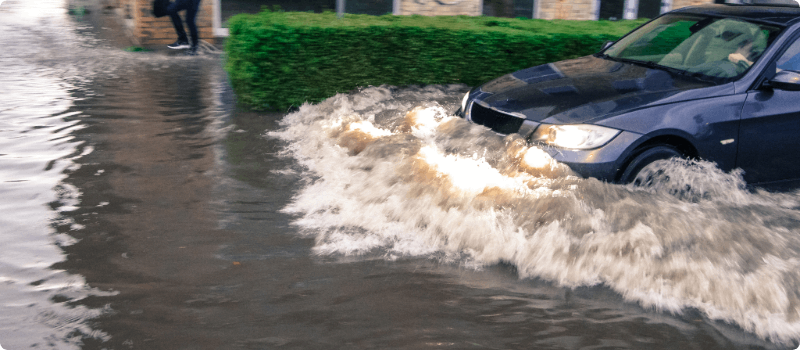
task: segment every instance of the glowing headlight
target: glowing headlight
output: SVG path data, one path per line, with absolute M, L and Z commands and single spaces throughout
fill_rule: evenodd
M 469 92 L 467 92 L 463 98 L 461 104 L 461 109 L 462 113 L 466 114 L 466 108 L 469 96 Z
M 545 143 L 557 147 L 573 149 L 591 149 L 603 146 L 616 136 L 621 131 L 605 127 L 584 124 L 576 125 L 553 125 L 541 124 L 534 132 L 531 138 L 533 142 Z

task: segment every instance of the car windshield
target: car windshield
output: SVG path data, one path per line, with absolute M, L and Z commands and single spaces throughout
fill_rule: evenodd
M 677 70 L 685 73 L 717 80 L 729 81 L 742 75 L 757 61 L 764 51 L 780 31 L 778 27 L 750 22 L 739 19 L 710 17 L 691 15 L 674 14 L 660 17 L 650 22 L 624 37 L 602 53 L 604 57 L 621 60 L 644 63 L 650 66 Z

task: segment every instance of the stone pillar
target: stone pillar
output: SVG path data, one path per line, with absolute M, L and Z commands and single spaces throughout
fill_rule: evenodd
M 625 4 L 624 6 L 625 8 L 623 14 L 623 19 L 630 20 L 636 19 L 637 18 L 639 1 L 637 0 L 625 0 Z
M 482 0 L 399 0 L 399 11 L 393 11 L 397 14 L 402 15 L 411 15 L 442 16 L 467 15 L 472 16 L 478 16 L 482 14 Z
M 660 14 L 662 14 L 670 11 L 673 9 L 672 4 L 673 1 L 671 0 L 662 0 L 661 3 L 661 9 Z
M 600 10 L 601 0 L 593 0 L 592 7 L 592 20 L 599 20 L 600 14 Z

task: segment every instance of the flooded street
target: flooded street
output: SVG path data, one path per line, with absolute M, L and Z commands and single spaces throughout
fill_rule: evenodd
M 127 52 L 84 17 L 67 14 L 65 0 L 4 0 L 0 6 L 0 236 L 0 346 L 4 349 L 761 349 L 796 349 L 800 340 L 800 194 L 744 190 L 740 173 L 724 174 L 709 163 L 666 163 L 667 180 L 642 189 L 579 178 L 539 150 L 512 136 L 505 138 L 453 116 L 467 86 L 369 87 L 288 113 L 254 112 L 236 104 L 218 52 L 188 57 L 165 51 Z

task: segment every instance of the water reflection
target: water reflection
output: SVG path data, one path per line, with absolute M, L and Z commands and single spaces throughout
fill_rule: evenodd
M 82 227 L 75 222 L 61 217 L 58 212 L 73 209 L 80 190 L 63 182 L 66 172 L 75 167 L 75 160 L 92 151 L 71 135 L 84 127 L 77 120 L 82 114 L 75 107 L 76 98 L 71 94 L 77 81 L 64 79 L 64 71 L 44 61 L 39 47 L 30 47 L 31 39 L 58 39 L 69 43 L 73 41 L 70 24 L 59 10 L 56 2 L 38 2 L 34 8 L 24 8 L 20 2 L 6 1 L 0 8 L 0 30 L 4 33 L 0 64 L 5 69 L 0 78 L 0 198 L 0 211 L 0 303 L 0 344 L 9 349 L 34 347 L 45 348 L 79 348 L 84 337 L 106 340 L 107 334 L 92 329 L 85 321 L 105 313 L 105 307 L 88 307 L 74 303 L 91 296 L 106 296 L 114 294 L 89 287 L 83 277 L 53 266 L 67 258 L 62 248 L 77 242 L 69 233 Z M 66 30 L 55 37 L 36 34 L 36 25 L 46 25 L 55 31 Z M 63 230 L 55 230 L 53 226 L 62 226 Z
M 218 281 L 213 275 L 230 266 L 212 258 L 229 234 L 218 229 L 217 218 L 210 210 L 211 194 L 218 175 L 220 119 L 224 114 L 219 105 L 218 87 L 221 71 L 217 60 L 207 59 L 166 61 L 167 57 L 152 55 L 144 57 L 130 57 L 139 64 L 120 71 L 112 78 L 96 78 L 92 88 L 99 94 L 76 102 L 76 107 L 85 111 L 80 123 L 87 127 L 70 133 L 77 139 L 93 146 L 93 151 L 77 161 L 79 167 L 69 171 L 64 183 L 81 190 L 76 209 L 64 213 L 65 219 L 73 221 L 81 228 L 69 233 L 79 241 L 63 249 L 70 257 L 56 266 L 84 275 L 90 285 L 119 292 L 119 297 L 93 299 L 89 304 L 107 303 L 113 311 L 95 320 L 100 327 L 116 336 L 92 346 L 162 346 L 175 349 L 183 338 L 175 338 L 169 327 L 153 329 L 165 317 L 184 325 L 199 322 L 192 306 L 217 302 L 206 291 Z

